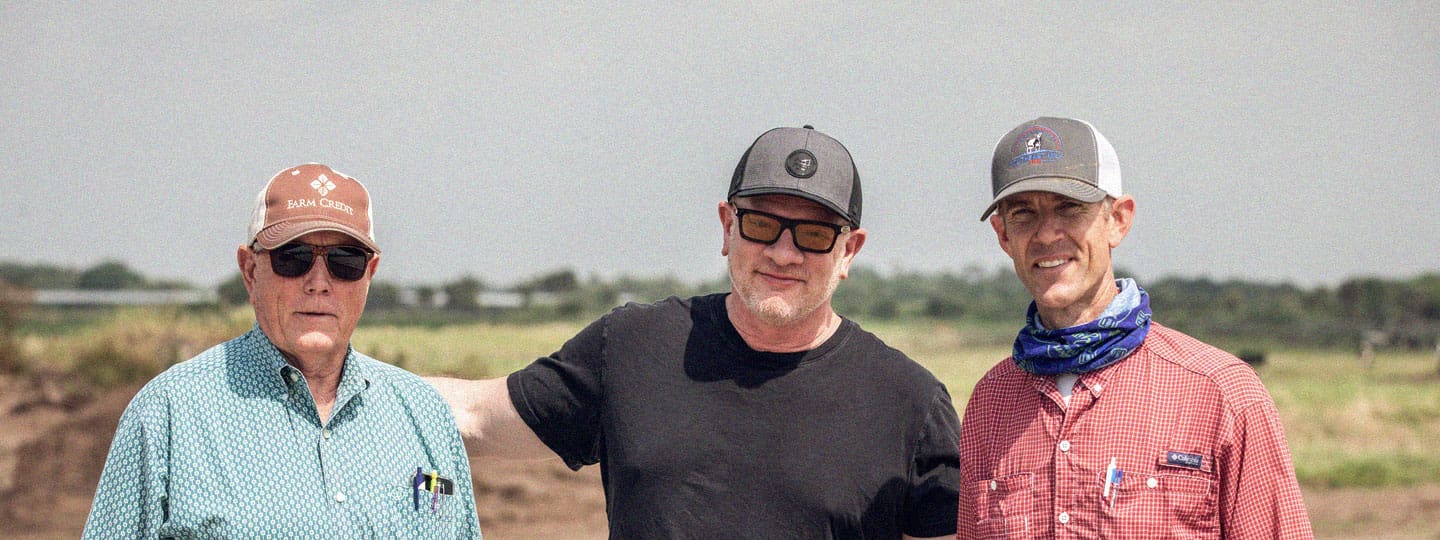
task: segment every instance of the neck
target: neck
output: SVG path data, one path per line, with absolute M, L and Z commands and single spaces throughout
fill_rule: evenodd
M 817 308 L 811 313 L 796 320 L 780 324 L 771 323 L 752 314 L 733 293 L 725 298 L 727 317 L 747 345 L 756 351 L 769 352 L 799 352 L 815 349 L 831 337 L 837 330 L 842 320 L 831 308 L 828 303 Z
M 301 371 L 304 377 L 322 423 L 327 423 L 336 398 L 344 364 L 344 356 L 337 358 L 304 358 L 283 354 L 290 365 Z

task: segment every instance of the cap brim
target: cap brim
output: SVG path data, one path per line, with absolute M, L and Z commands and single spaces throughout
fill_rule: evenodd
M 1041 191 L 1054 193 L 1074 199 L 1089 203 L 1097 202 L 1105 199 L 1107 193 L 1094 185 L 1072 178 L 1048 176 L 1044 177 L 1028 178 L 1012 183 L 997 194 L 979 219 L 984 222 L 1003 199 L 1017 193 Z
M 835 203 L 810 193 L 801 190 L 779 187 L 758 187 L 738 191 L 730 197 L 735 198 L 768 195 L 787 195 L 802 198 L 820 204 L 857 227 L 859 226 L 858 221 L 848 214 L 846 210 L 840 208 Z
M 341 233 L 351 237 L 376 253 L 380 252 L 379 248 L 362 233 L 353 228 L 337 224 L 328 220 L 297 220 L 276 223 L 259 232 L 254 239 L 255 244 L 265 249 L 274 249 L 308 233 L 324 231 L 332 231 Z

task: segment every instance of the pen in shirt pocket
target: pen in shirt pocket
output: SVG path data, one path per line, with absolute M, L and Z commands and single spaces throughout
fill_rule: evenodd
M 421 491 L 428 491 L 431 505 L 432 514 L 439 513 L 442 500 L 441 495 L 449 496 L 454 494 L 455 485 L 453 480 L 439 475 L 439 470 L 432 470 L 428 473 L 424 471 L 423 467 L 417 467 L 415 475 L 411 478 L 412 490 L 412 506 L 415 511 L 420 511 Z
M 1117 458 L 1112 457 L 1104 472 L 1102 498 L 1112 509 L 1114 502 L 1114 495 L 1118 492 L 1118 488 L 1112 489 L 1113 486 L 1122 482 L 1123 478 L 1123 471 L 1118 466 Z

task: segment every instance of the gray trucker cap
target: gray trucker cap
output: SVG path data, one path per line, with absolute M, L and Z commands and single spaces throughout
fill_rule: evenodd
M 1016 193 L 1034 191 L 1048 191 L 1085 202 L 1098 202 L 1107 196 L 1118 197 L 1122 195 L 1121 174 L 1117 153 L 1103 135 L 1090 124 L 1081 120 L 1066 118 L 1041 117 L 1021 124 L 1002 137 L 995 147 L 992 163 L 992 189 L 993 199 L 980 218 L 983 222 L 995 210 L 1002 199 Z
M 791 195 L 807 199 L 822 205 L 859 227 L 862 202 L 860 178 L 849 151 L 839 142 L 807 125 L 802 128 L 783 127 L 771 129 L 758 137 L 740 159 L 733 174 L 727 199 L 770 194 Z

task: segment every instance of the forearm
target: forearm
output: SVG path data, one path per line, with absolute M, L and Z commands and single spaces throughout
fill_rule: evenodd
M 558 457 L 541 441 L 519 415 L 511 401 L 505 377 L 482 380 L 468 380 L 440 377 L 425 377 L 426 381 L 438 390 L 451 409 L 460 432 L 470 453 L 479 457 L 513 459 L 546 459 Z

